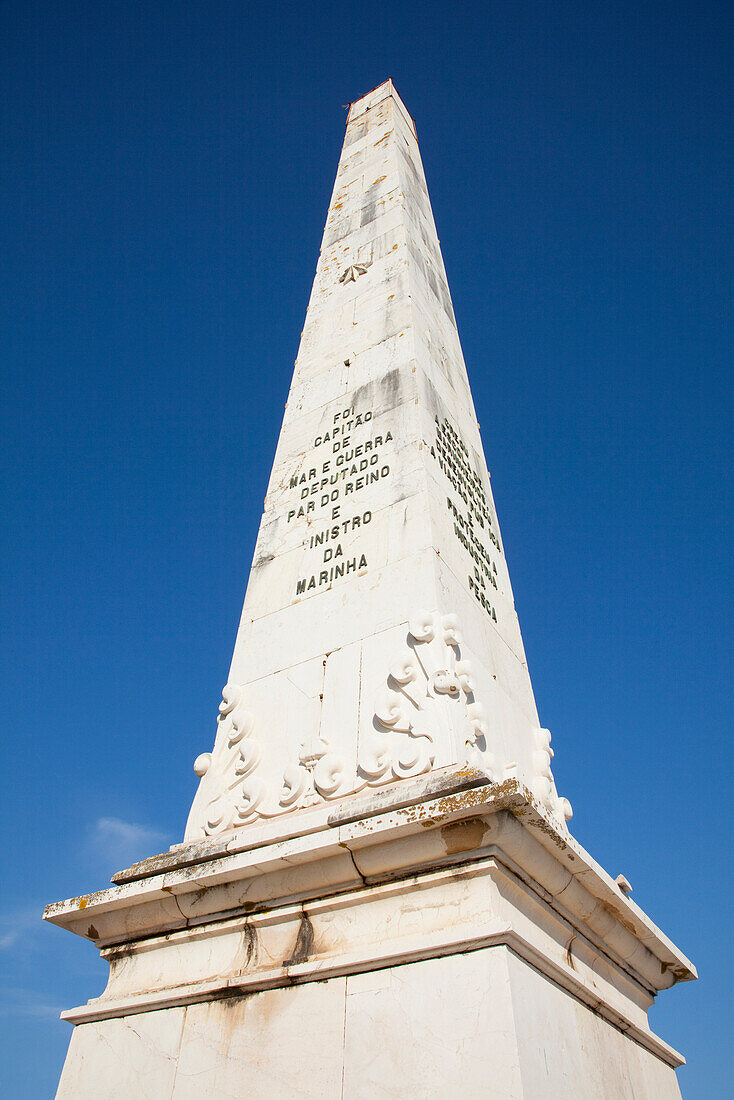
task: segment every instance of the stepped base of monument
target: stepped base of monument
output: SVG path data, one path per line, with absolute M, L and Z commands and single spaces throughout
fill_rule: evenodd
M 110 980 L 102 996 L 64 1014 L 75 1026 L 58 1097 L 238 1097 L 242 1095 L 344 1097 L 550 1097 L 679 1098 L 675 1069 L 684 1059 L 648 1029 L 647 1012 L 659 990 L 696 975 L 690 963 L 516 780 L 494 785 L 482 774 L 448 768 L 444 773 L 382 791 L 343 808 L 322 806 L 288 819 L 182 847 L 123 872 L 110 890 L 50 906 L 46 918 L 94 940 L 110 964 Z
M 81 1024 L 75 1030 L 57 1096 L 64 1098 L 163 1098 L 316 1097 L 320 1099 L 388 1097 L 547 1098 L 569 1097 L 637 1100 L 680 1097 L 674 1069 L 564 990 L 505 945 L 312 982 Z

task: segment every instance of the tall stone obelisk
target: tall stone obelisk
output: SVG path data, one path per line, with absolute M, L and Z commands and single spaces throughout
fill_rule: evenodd
M 335 798 L 468 760 L 500 779 L 511 768 L 563 822 L 550 773 L 547 732 L 540 731 L 478 429 L 412 120 L 389 82 L 352 107 L 268 492 L 213 756 L 198 762 L 204 777 L 190 817 L 187 840 L 282 815 L 319 800 Z
M 487 470 L 412 121 L 389 80 L 352 106 L 214 743 L 194 764 L 200 782 L 182 845 L 116 875 L 112 889 L 48 907 L 47 918 L 94 941 L 111 964 L 110 979 L 102 996 L 65 1015 L 76 1027 L 59 1089 L 61 1097 L 194 1096 L 444 1097 L 679 1096 L 674 1069 L 683 1059 L 649 1030 L 646 1013 L 657 991 L 696 974 L 687 960 L 569 835 L 570 804 L 554 789 L 549 732 L 539 726 Z

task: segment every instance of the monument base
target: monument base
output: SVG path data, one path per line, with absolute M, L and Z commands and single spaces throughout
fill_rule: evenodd
M 47 907 L 46 918 L 95 941 L 111 967 L 104 995 L 63 1015 L 76 1026 L 57 1096 L 163 1098 L 264 1096 L 338 1098 L 391 1096 L 513 1098 L 679 1098 L 675 1071 L 684 1059 L 648 1029 L 647 1012 L 659 990 L 696 975 L 692 965 L 515 779 L 498 785 L 467 769 L 448 769 L 342 805 L 320 807 L 202 842 L 184 845 L 119 874 L 113 889 Z

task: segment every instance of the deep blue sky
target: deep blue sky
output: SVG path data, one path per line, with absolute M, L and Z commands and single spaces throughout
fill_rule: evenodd
M 731 14 L 727 3 L 675 2 L 292 3 L 150 0 L 136 3 L 6 0 L 0 8 L 0 106 L 3 134 L 2 263 L 4 672 L 4 862 L 0 941 L 4 1097 L 51 1096 L 71 1031 L 56 1014 L 101 992 L 106 968 L 90 945 L 39 923 L 43 903 L 101 887 L 118 867 L 180 840 L 195 785 L 191 760 L 210 746 L 343 134 L 345 105 L 391 75 L 415 119 L 490 469 L 541 720 L 553 731 L 558 788 L 575 804 L 574 834 L 613 875 L 625 872 L 638 902 L 699 965 L 701 981 L 669 991 L 650 1015 L 653 1027 L 690 1058 L 680 1080 L 687 1099 L 724 1096 L 730 1089 L 730 831 L 732 827 L 730 444 L 731 146 Z

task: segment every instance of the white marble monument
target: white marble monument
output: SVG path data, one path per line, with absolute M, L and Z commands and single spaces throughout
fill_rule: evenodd
M 352 105 L 303 334 L 268 490 L 240 625 L 213 746 L 204 731 L 195 769 L 200 781 L 182 845 L 115 875 L 113 888 L 49 906 L 45 918 L 91 940 L 111 965 L 103 995 L 63 1014 L 75 1026 L 58 1093 L 60 1098 L 377 1098 L 670 1098 L 680 1096 L 674 1070 L 684 1059 L 650 1030 L 646 1014 L 658 991 L 696 976 L 691 963 L 574 840 L 567 829 L 572 807 L 553 782 L 551 737 L 538 721 L 490 485 L 412 120 L 389 81 Z

